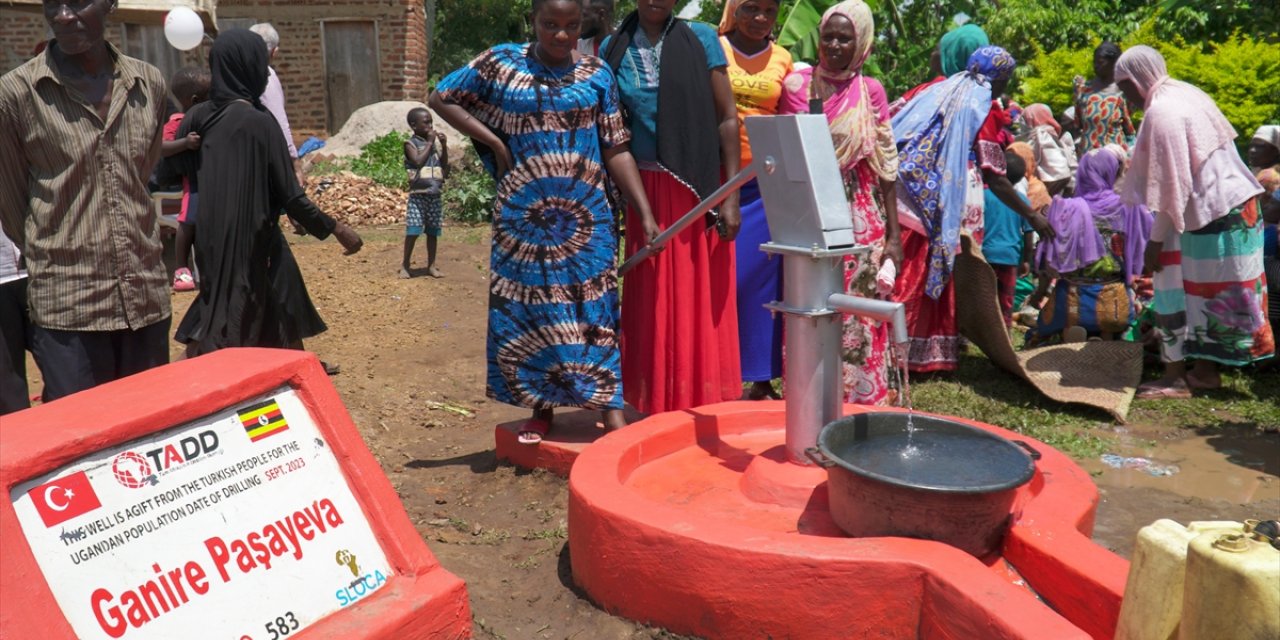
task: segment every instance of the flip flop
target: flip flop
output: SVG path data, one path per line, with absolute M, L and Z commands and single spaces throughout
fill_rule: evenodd
M 525 444 L 539 444 L 548 433 L 550 429 L 550 424 L 544 420 L 530 418 L 524 423 L 518 432 L 518 442 Z
M 1139 399 L 1188 399 L 1192 398 L 1192 392 L 1186 388 L 1181 389 L 1173 387 L 1167 387 L 1152 383 L 1147 383 L 1140 386 L 1137 390 L 1135 397 Z

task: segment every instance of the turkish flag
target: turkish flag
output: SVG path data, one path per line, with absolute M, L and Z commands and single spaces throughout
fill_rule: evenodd
M 89 481 L 85 472 L 81 471 L 36 487 L 27 492 L 46 527 L 51 527 L 98 508 L 101 504 Z

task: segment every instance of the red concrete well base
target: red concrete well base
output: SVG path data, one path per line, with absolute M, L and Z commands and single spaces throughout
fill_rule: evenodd
M 540 444 L 523 444 L 518 441 L 518 433 L 527 421 L 523 419 L 500 424 L 495 429 L 495 452 L 497 459 L 525 469 L 544 469 L 562 477 L 568 477 L 574 461 L 587 446 L 604 435 L 599 411 L 574 411 L 556 415 L 554 427 Z
M 1038 442 L 998 428 L 965 421 L 1011 439 L 1027 441 L 1044 454 L 1032 481 L 1020 489 L 1001 556 L 980 560 L 939 542 L 899 538 L 848 538 L 832 523 L 827 507 L 824 474 L 784 462 L 784 405 L 780 402 L 734 402 L 654 416 L 595 442 L 580 453 L 570 475 L 569 544 L 574 581 L 597 603 L 610 612 L 677 632 L 709 638 L 795 638 L 1056 639 L 1110 638 L 1114 631 L 1129 563 L 1089 541 L 1098 494 L 1088 475 L 1066 456 Z M 846 414 L 869 410 L 849 404 Z

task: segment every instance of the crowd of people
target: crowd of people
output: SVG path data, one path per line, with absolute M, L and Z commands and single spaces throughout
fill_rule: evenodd
M 816 63 L 802 64 L 774 42 L 780 0 L 727 0 L 718 27 L 677 18 L 673 0 L 643 0 L 615 26 L 613 0 L 531 0 L 532 42 L 495 45 L 441 80 L 427 102 L 436 116 L 475 142 L 497 183 L 490 267 L 487 355 L 488 396 L 533 411 L 518 435 L 533 444 L 551 432 L 558 407 L 599 410 L 607 431 L 625 426 L 624 405 L 649 414 L 735 399 L 779 397 L 774 383 L 786 369 L 782 326 L 763 305 L 780 297 L 781 265 L 758 250 L 770 235 L 759 188 L 752 180 L 699 223 L 684 229 L 618 282 L 618 252 L 634 255 L 753 159 L 743 118 L 821 112 L 830 128 L 856 241 L 872 251 L 845 260 L 847 292 L 904 303 L 911 340 L 905 362 L 913 372 L 954 372 L 964 347 L 957 322 L 955 260 L 967 243 L 994 267 L 1005 323 L 1029 316 L 1028 345 L 1095 338 L 1146 340 L 1165 365 L 1164 375 L 1138 389 L 1142 398 L 1177 398 L 1222 384 L 1218 366 L 1245 366 L 1273 357 L 1276 305 L 1266 292 L 1277 285 L 1276 226 L 1280 214 L 1280 127 L 1264 127 L 1252 138 L 1247 167 L 1236 148 L 1236 132 L 1205 92 L 1169 76 L 1156 49 L 1102 43 L 1094 54 L 1092 79 L 1078 78 L 1061 115 L 1044 104 L 1018 105 L 1005 94 L 1018 62 L 974 23 L 947 32 L 932 55 L 935 76 L 897 97 L 864 72 L 876 35 L 872 11 L 863 0 L 845 0 L 821 16 Z M 319 211 L 305 195 L 286 123 L 272 117 L 274 29 L 226 30 L 211 48 L 208 73 L 174 77 L 173 91 L 185 114 L 165 131 L 166 84 L 153 67 L 122 55 L 103 39 L 103 21 L 114 2 L 95 0 L 76 10 L 63 6 L 48 16 L 55 38 L 47 50 L 0 81 L 0 219 L 12 244 L 0 246 L 5 375 L 21 370 L 22 346 L 11 337 L 27 334 L 50 399 L 168 361 L 169 289 L 145 186 L 157 159 L 186 182 L 185 240 L 194 244 L 200 292 L 174 335 L 194 355 L 232 346 L 301 347 L 301 341 L 324 330 L 279 227 L 282 213 L 316 237 L 335 236 L 349 254 L 361 248 L 357 234 Z M 406 114 L 414 135 L 404 146 L 411 182 L 402 273 L 407 278 L 415 237 L 428 235 L 429 274 L 434 275 L 441 192 L 447 188 L 447 144 L 425 109 Z M 841 352 L 845 400 L 875 405 L 895 399 L 887 326 L 852 316 L 845 318 Z

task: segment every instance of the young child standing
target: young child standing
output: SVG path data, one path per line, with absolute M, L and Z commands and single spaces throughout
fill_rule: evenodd
M 405 167 L 409 174 L 409 193 L 407 205 L 406 230 L 402 266 L 399 274 L 401 278 L 412 278 L 410 266 L 413 249 L 419 235 L 426 235 L 428 258 L 427 275 L 437 278 L 444 276 L 436 267 L 438 238 L 441 234 L 443 213 L 441 200 L 443 185 L 449 174 L 447 143 L 443 133 L 434 130 L 432 116 L 426 108 L 413 108 L 408 114 L 407 121 L 414 134 L 404 145 Z
M 988 188 L 984 194 L 984 238 L 982 249 L 987 261 L 996 272 L 1000 306 L 1007 328 L 1012 326 L 1012 310 L 1018 275 L 1029 273 L 1034 241 L 1032 229 L 1027 221 L 1004 203 Z M 1025 177 L 1026 165 L 1016 153 L 1006 152 L 1007 177 L 1011 183 L 1017 184 Z M 1027 197 L 1020 193 L 1019 197 L 1029 204 Z
M 181 138 L 177 137 L 184 116 L 194 105 L 206 100 L 210 90 L 210 72 L 207 68 L 185 67 L 175 73 L 170 82 L 171 92 L 181 106 L 181 111 L 173 114 L 163 127 L 162 157 L 167 158 L 186 151 L 199 151 L 201 140 L 197 133 L 192 132 Z M 190 269 L 190 257 L 193 246 L 197 213 L 198 190 L 195 174 L 182 177 L 183 193 L 176 243 L 176 264 L 172 286 L 175 291 L 191 291 L 197 288 Z

